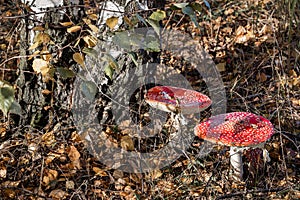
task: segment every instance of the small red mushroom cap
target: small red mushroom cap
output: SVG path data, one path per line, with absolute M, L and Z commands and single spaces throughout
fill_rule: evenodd
M 246 112 L 231 112 L 233 113 L 228 113 L 210 117 L 209 119 L 201 123 L 194 128 L 195 135 L 202 139 L 209 141 L 213 143 L 221 144 L 229 146 L 237 146 L 239 147 L 254 146 L 264 142 L 270 138 L 274 132 L 273 126 L 269 120 L 261 116 Z
M 203 110 L 207 108 L 211 105 L 211 101 L 209 97 L 196 91 L 191 90 L 187 89 L 168 86 L 155 86 L 147 91 L 146 97 L 145 101 L 151 106 L 158 109 L 162 110 L 166 112 L 180 112 L 184 114 L 196 113 Z

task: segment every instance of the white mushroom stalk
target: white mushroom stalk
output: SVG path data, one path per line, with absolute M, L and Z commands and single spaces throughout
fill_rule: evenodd
M 230 162 L 232 167 L 232 171 L 233 177 L 237 180 L 243 180 L 243 172 L 242 153 L 245 148 L 255 148 L 259 147 L 263 149 L 263 145 L 272 135 L 274 133 L 273 126 L 269 120 L 261 116 L 246 112 L 234 112 L 232 113 L 223 114 L 214 116 L 196 126 L 194 130 L 196 135 L 201 138 L 210 142 L 223 145 L 230 146 Z M 266 152 L 264 149 L 264 154 L 267 155 Z M 265 156 L 266 159 L 269 156 Z
M 181 88 L 169 86 L 155 86 L 147 91 L 146 97 L 145 101 L 152 107 L 166 112 L 171 112 L 172 118 L 181 125 L 187 124 L 183 114 L 190 114 L 199 112 L 207 108 L 211 105 L 211 101 L 209 97 L 199 92 L 192 90 Z

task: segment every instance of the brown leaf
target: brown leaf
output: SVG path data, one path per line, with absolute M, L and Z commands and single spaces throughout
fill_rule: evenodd
M 79 157 L 80 159 L 80 154 L 76 148 L 75 146 L 71 146 L 69 149 L 68 156 L 74 166 L 75 167 L 79 169 L 81 168 L 80 166 L 80 162 Z
M 154 170 L 150 172 L 146 175 L 146 178 L 152 180 L 152 181 L 161 177 L 162 175 L 162 174 L 161 170 L 157 169 L 158 170 Z
M 0 178 L 6 178 L 7 170 L 7 168 L 3 166 L 4 167 L 0 167 Z
M 135 150 L 134 149 L 134 145 L 133 141 L 131 137 L 127 135 L 126 135 L 122 137 L 121 140 L 121 147 L 126 150 L 129 151 Z
M 46 89 L 44 90 L 42 90 L 42 94 L 47 95 L 51 94 L 52 92 L 50 90 Z
M 45 169 L 43 179 L 43 184 L 47 186 L 47 185 L 51 184 L 49 183 L 57 179 L 58 175 L 58 172 L 55 170 L 49 169 Z
M 76 147 L 72 146 L 71 146 L 68 153 L 68 156 L 72 162 L 75 161 L 76 161 L 80 158 L 80 154 L 77 149 Z
M 98 176 L 102 176 L 100 177 L 107 176 L 109 175 L 103 170 L 97 167 L 93 167 L 93 171 L 97 174 L 94 175 Z
M 53 131 L 51 131 L 46 133 L 42 136 L 42 140 L 43 142 L 46 146 L 50 146 L 56 142 L 55 137 Z
M 67 197 L 68 193 L 60 189 L 54 189 L 56 190 L 52 190 L 49 195 L 52 199 L 57 199 L 57 200 L 61 199 L 65 199 Z
M 261 72 L 262 73 L 258 73 L 256 76 L 256 80 L 260 82 L 264 82 L 268 79 L 267 78 L 266 74 L 265 74 Z
M 73 181 L 66 181 L 66 188 L 69 189 L 74 189 L 75 185 Z

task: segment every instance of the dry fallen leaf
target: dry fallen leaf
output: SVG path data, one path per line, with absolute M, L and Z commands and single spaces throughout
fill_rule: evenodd
M 256 80 L 260 82 L 265 82 L 267 79 L 267 77 L 265 73 L 261 72 L 262 73 L 258 73 L 256 76 Z
M 76 25 L 76 26 L 71 27 L 67 29 L 67 32 L 70 33 L 76 32 L 80 30 L 81 30 L 81 26 Z
M 226 70 L 225 65 L 226 67 L 226 62 L 224 62 L 222 63 L 217 64 L 217 68 L 219 72 L 227 71 Z
M 121 140 L 121 147 L 125 150 L 130 151 L 134 150 L 134 145 L 133 141 L 131 137 L 127 135 L 126 135 L 122 137 Z
M 44 90 L 42 90 L 42 94 L 47 95 L 51 94 L 52 92 L 50 90 L 46 89 Z
M 68 156 L 75 168 L 76 167 L 78 169 L 80 169 L 81 168 L 80 163 L 80 159 L 79 161 L 80 155 L 80 154 L 75 146 L 71 145 L 73 146 L 70 146 L 68 154 Z
M 52 199 L 58 199 L 56 200 L 61 199 L 65 199 L 67 197 L 68 193 L 60 189 L 55 189 L 57 190 L 52 190 L 49 195 Z
M 33 69 L 36 73 L 40 73 L 44 76 L 48 73 L 50 68 L 49 69 L 48 62 L 42 59 L 35 58 L 37 59 L 34 59 L 32 67 L 33 67 Z
M 84 61 L 84 57 L 79 53 L 77 52 L 73 54 L 73 60 L 77 63 L 83 67 L 85 67 Z
M 73 23 L 71 22 L 60 22 L 61 25 L 65 27 L 73 25 Z
M 76 184 L 72 181 L 66 181 L 66 188 L 69 189 L 74 189 L 75 185 Z
M 154 170 L 150 172 L 146 175 L 146 178 L 151 180 L 154 181 L 154 180 L 159 178 L 163 175 L 162 174 L 161 170 L 157 169 L 158 170 Z
M 43 184 L 47 186 L 47 185 L 51 184 L 49 183 L 57 179 L 58 175 L 58 172 L 55 170 L 49 169 L 45 169 L 43 179 Z
M 44 134 L 43 133 L 42 140 L 43 144 L 47 145 L 45 146 L 50 146 L 56 142 L 55 136 L 53 132 L 54 131 L 49 131 L 51 132 L 48 132 Z
M 97 38 L 91 35 L 86 35 L 88 36 L 84 36 L 83 39 L 88 46 L 90 48 L 95 47 L 97 43 Z
M 108 174 L 103 170 L 97 167 L 93 167 L 93 171 L 97 174 L 94 175 L 98 176 L 102 176 L 100 177 L 104 176 L 108 176 Z
M 0 178 L 6 178 L 7 170 L 7 168 L 3 166 L 4 167 L 0 167 Z

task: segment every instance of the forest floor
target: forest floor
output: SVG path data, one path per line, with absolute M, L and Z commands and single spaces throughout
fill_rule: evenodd
M 86 142 L 72 124 L 63 125 L 63 121 L 56 121 L 55 124 L 45 123 L 45 127 L 34 128 L 29 124 L 14 125 L 15 114 L 1 115 L 0 128 L 0 199 L 207 199 L 300 199 L 300 60 L 300 2 L 293 0 L 253 0 L 241 1 L 215 0 L 186 4 L 194 9 L 193 12 L 181 9 L 182 4 L 174 7 L 174 3 L 169 1 L 163 9 L 167 15 L 160 23 L 163 28 L 183 31 L 199 43 L 210 56 L 216 65 L 222 80 L 226 94 L 226 112 L 242 111 L 251 112 L 269 119 L 274 126 L 275 134 L 264 144 L 269 153 L 270 160 L 265 162 L 260 150 L 245 150 L 243 154 L 244 168 L 243 180 L 237 181 L 230 176 L 229 147 L 215 144 L 207 155 L 199 156 L 200 147 L 206 142 L 195 137 L 190 146 L 181 156 L 169 165 L 146 173 L 135 173 L 109 167 L 87 150 Z M 13 2 L 1 0 L 0 17 L 0 72 L 1 78 L 17 88 L 18 69 L 20 62 L 20 27 L 24 13 L 30 12 L 30 8 L 24 5 L 14 6 Z M 165 51 L 161 56 L 164 60 L 164 64 L 177 70 L 186 77 L 195 90 L 202 90 L 209 96 L 207 88 L 199 78 L 189 71 L 189 63 Z M 136 142 L 129 138 L 128 130 L 121 130 L 107 127 L 103 134 L 108 135 L 114 145 L 133 151 L 138 151 Z M 65 30 L 65 34 L 77 33 L 77 27 L 70 27 L 62 21 L 59 27 Z M 43 90 L 44 95 L 51 95 L 60 83 L 54 76 L 51 80 L 54 86 L 48 90 Z M 69 46 L 75 51 L 88 44 L 74 40 Z M 55 45 L 56 41 L 51 35 L 51 42 L 44 38 L 37 44 L 46 46 Z M 37 64 L 27 72 L 37 76 L 45 75 L 41 68 L 37 73 Z M 87 21 L 81 33 L 88 33 L 87 29 L 98 30 L 92 23 Z M 75 64 L 82 65 L 83 59 L 79 54 L 73 53 Z M 72 81 L 72 72 L 64 71 L 67 75 L 64 83 Z M 52 107 L 50 103 L 44 110 L 56 112 L 57 107 Z M 143 145 L 154 146 L 153 140 L 145 140 Z M 211 109 L 203 113 L 202 120 L 211 114 Z M 83 38 L 92 40 L 91 35 L 79 35 Z M 132 25 L 132 18 L 126 17 L 127 24 Z M 115 26 L 111 17 L 112 22 L 107 22 L 107 26 Z M 106 71 L 106 75 L 114 77 L 113 75 Z M 36 46 L 31 46 L 30 51 L 34 50 Z M 157 11 L 153 9 L 148 14 Z M 37 25 L 35 30 L 41 29 Z M 96 15 L 88 15 L 92 18 Z

